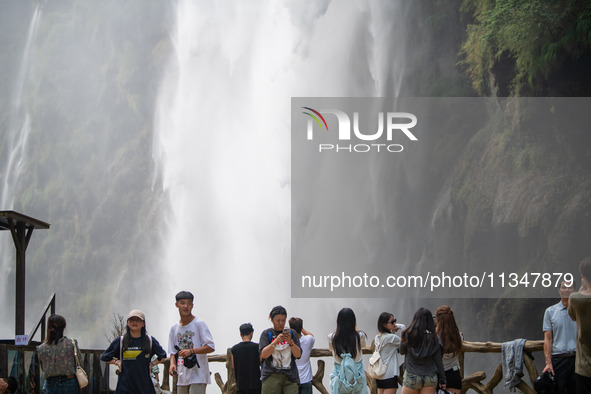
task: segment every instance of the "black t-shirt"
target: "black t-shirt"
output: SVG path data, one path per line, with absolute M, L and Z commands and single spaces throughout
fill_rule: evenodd
M 261 388 L 260 356 L 259 355 L 258 344 L 251 341 L 246 342 L 241 342 L 232 347 L 231 351 L 233 356 L 236 381 L 238 390 L 244 390 L 257 389 Z
M 129 393 L 137 394 L 156 393 L 150 375 L 150 362 L 153 355 L 156 354 L 160 360 L 166 357 L 166 353 L 162 348 L 156 339 L 152 338 L 152 350 L 150 355 L 142 349 L 142 339 L 141 338 L 130 338 L 129 347 L 123 350 L 122 361 L 122 370 L 119 376 L 116 390 L 116 394 Z M 101 356 L 101 361 L 110 361 L 114 358 L 121 359 L 120 338 L 118 336 L 109 346 Z

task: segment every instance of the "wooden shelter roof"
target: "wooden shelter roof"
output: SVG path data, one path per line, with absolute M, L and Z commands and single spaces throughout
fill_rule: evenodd
M 0 211 L 0 230 L 10 230 L 10 225 L 9 220 L 11 219 L 14 226 L 17 223 L 24 223 L 26 228 L 43 229 L 50 229 L 50 224 L 28 216 L 19 213 L 14 211 Z

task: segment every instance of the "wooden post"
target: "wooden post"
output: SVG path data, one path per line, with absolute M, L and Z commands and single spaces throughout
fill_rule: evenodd
M 45 229 L 49 229 L 50 225 L 44 222 L 13 211 L 0 211 L 0 230 L 10 230 L 16 250 L 16 266 L 15 307 L 15 335 L 25 335 L 25 278 L 26 270 L 25 253 L 33 232 L 34 228 Z M 53 308 L 52 312 L 56 311 Z
M 9 218 L 8 221 L 13 239 L 16 249 L 16 279 L 15 302 L 15 335 L 25 335 L 25 279 L 26 267 L 25 254 L 31 234 L 34 227 L 30 227 L 28 232 L 26 232 L 25 222 L 18 221 L 15 226 L 11 218 Z
M 215 373 L 214 378 L 218 386 L 223 394 L 236 394 L 236 383 L 235 372 L 232 363 L 232 357 L 231 348 L 228 348 L 226 353 L 225 360 L 227 372 L 227 382 L 224 383 L 222 378 L 219 373 Z M 211 362 L 212 358 L 210 355 L 209 359 Z

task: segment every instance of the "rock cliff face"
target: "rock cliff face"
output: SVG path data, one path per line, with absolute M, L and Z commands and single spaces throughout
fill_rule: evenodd
M 34 232 L 27 254 L 27 283 L 27 327 L 31 327 L 43 303 L 52 292 L 57 292 L 58 309 L 67 308 L 69 327 L 88 327 L 81 341 L 89 346 L 104 346 L 103 324 L 87 324 L 88 319 L 107 322 L 112 316 L 114 304 L 123 299 L 139 299 L 134 288 L 141 283 L 147 287 L 151 282 L 143 273 L 150 272 L 158 276 L 161 268 L 155 257 L 162 220 L 161 212 L 166 203 L 163 191 L 154 178 L 154 164 L 151 157 L 152 139 L 152 122 L 159 71 L 168 54 L 168 30 L 172 20 L 169 5 L 131 1 L 124 4 L 111 1 L 93 3 L 85 1 L 48 2 L 24 1 L 3 3 L 0 7 L 0 45 L 3 55 L 0 65 L 0 149 L 2 166 L 11 148 L 9 130 L 20 133 L 22 128 L 9 126 L 29 120 L 30 130 L 28 141 L 22 148 L 25 160 L 19 171 L 17 184 L 13 190 L 14 204 L 0 209 L 12 209 L 51 223 L 51 230 Z M 6 300 L 0 300 L 11 315 L 14 256 L 6 250 Z M 20 112 L 10 113 L 16 99 L 15 79 L 24 73 L 19 70 L 27 70 L 21 81 Z M 38 23 L 29 44 L 24 43 L 34 14 Z M 123 277 L 134 278 L 134 286 L 120 286 Z M 30 55 L 23 61 L 24 47 Z
M 571 117 L 563 113 L 560 118 L 573 120 L 571 124 L 537 124 L 532 118 L 546 114 L 549 109 L 521 101 L 522 105 L 518 107 L 509 100 L 504 111 L 511 122 L 487 126 L 474 135 L 458 159 L 458 166 L 454 172 L 449 207 L 452 213 L 444 227 L 453 229 L 456 258 L 468 267 L 474 262 L 498 272 L 514 272 L 571 273 L 578 279 L 578 263 L 590 252 L 584 235 L 589 233 L 591 207 L 589 202 L 591 169 L 585 147 L 590 143 L 581 114 Z M 497 319 L 508 310 L 512 311 L 508 332 L 518 336 L 524 336 L 523 327 L 514 320 L 521 315 L 525 327 L 530 327 L 528 339 L 539 337 L 539 323 L 532 327 L 524 322 L 532 321 L 539 322 L 545 300 L 496 300 L 492 306 L 488 300 L 491 321 Z M 568 111 L 571 104 L 566 100 L 558 111 Z M 538 314 L 530 308 L 539 303 Z M 511 295 L 511 289 L 507 288 L 506 295 Z M 578 104 L 579 110 L 585 108 Z
M 530 30 L 511 41 L 506 32 L 525 28 L 519 25 L 520 5 L 501 2 L 439 4 L 416 2 L 410 17 L 418 27 L 409 46 L 417 49 L 412 55 L 412 61 L 425 66 L 413 68 L 403 94 L 413 96 L 471 96 L 477 93 L 469 86 L 470 68 L 467 59 L 480 66 L 480 91 L 493 96 L 511 96 L 500 100 L 497 115 L 479 129 L 461 131 L 440 141 L 433 153 L 431 195 L 444 196 L 434 214 L 435 237 L 430 253 L 432 257 L 467 269 L 477 263 L 500 272 L 571 272 L 578 281 L 578 263 L 591 252 L 585 237 L 591 229 L 591 157 L 588 153 L 591 137 L 586 129 L 588 101 L 562 101 L 556 106 L 544 101 L 516 99 L 517 96 L 588 96 L 591 91 L 590 79 L 579 71 L 588 67 L 591 49 L 588 38 L 569 36 L 569 30 L 588 31 L 581 26 L 589 21 L 589 13 L 574 10 L 585 5 L 577 2 L 565 6 L 554 19 L 544 3 L 532 4 L 532 17 L 550 21 L 545 24 L 551 36 Z M 555 300 L 543 299 L 507 299 L 456 302 L 468 312 L 478 316 L 480 337 L 502 340 L 518 337 L 541 338 L 541 318 L 544 308 Z M 519 72 L 525 61 L 538 61 L 527 71 L 532 73 L 526 82 Z M 544 52 L 550 47 L 558 48 L 565 45 L 553 59 Z M 533 42 L 533 37 L 543 37 L 548 43 Z M 478 47 L 485 41 L 490 47 Z M 447 182 L 441 182 L 441 176 L 447 176 Z M 503 331 L 502 338 L 493 338 Z
M 471 250 L 478 250 L 478 243 L 488 243 L 490 251 L 487 255 L 494 261 L 505 261 L 508 267 L 520 266 L 528 270 L 560 268 L 576 273 L 578 263 L 588 252 L 582 234 L 589 229 L 589 176 L 591 168 L 584 148 L 590 141 L 583 122 L 585 117 L 580 114 L 570 116 L 568 112 L 571 105 L 583 110 L 584 106 L 564 99 L 560 109 L 543 107 L 530 100 L 517 107 L 509 101 L 505 110 L 506 116 L 511 122 L 485 128 L 472 138 L 459 161 L 452 188 L 452 204 L 458 211 L 457 217 L 463 228 L 463 246 L 468 257 L 472 254 Z M 547 112 L 556 109 L 555 117 L 570 120 L 570 124 L 538 124 L 537 117 L 548 119 Z M 495 240 L 508 242 L 509 248 L 495 248 Z

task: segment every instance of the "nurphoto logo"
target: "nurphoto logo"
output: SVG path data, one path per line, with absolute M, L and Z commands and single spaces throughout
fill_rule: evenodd
M 353 122 L 347 113 L 338 109 L 324 109 L 316 110 L 310 107 L 302 107 L 305 111 L 301 112 L 309 117 L 307 124 L 307 140 L 314 140 L 315 128 L 322 133 L 330 133 L 328 124 L 324 115 L 335 115 L 338 126 L 336 133 L 332 133 L 331 138 L 338 138 L 334 143 L 318 143 L 319 152 L 334 152 L 363 153 L 372 151 L 379 152 L 402 152 L 404 148 L 401 144 L 392 142 L 402 136 L 411 141 L 418 141 L 417 137 L 409 130 L 417 125 L 417 118 L 414 114 L 406 112 L 377 112 L 377 130 L 362 130 L 360 126 L 360 117 L 359 112 L 352 112 Z M 358 141 L 364 141 L 361 143 L 352 143 Z

